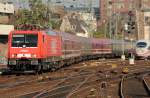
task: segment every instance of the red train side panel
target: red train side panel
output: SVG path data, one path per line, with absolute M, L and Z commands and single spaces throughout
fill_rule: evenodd
M 44 47 L 40 47 L 44 50 L 41 51 L 46 51 L 46 56 L 45 57 L 47 58 L 53 56 L 61 56 L 62 55 L 61 48 L 62 47 L 61 44 L 61 38 L 57 35 L 58 36 L 46 35 L 45 38 Z

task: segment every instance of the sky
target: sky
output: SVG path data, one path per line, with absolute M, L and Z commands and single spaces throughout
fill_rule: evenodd
M 53 2 L 65 2 L 66 6 L 68 4 L 69 6 L 71 2 L 73 4 L 74 1 L 75 3 L 74 4 L 79 6 L 80 5 L 89 5 L 91 1 L 91 5 L 94 6 L 98 7 L 99 5 L 99 0 L 74 0 L 76 1 L 70 0 L 50 0 Z M 47 1 L 48 0 L 46 0 L 46 1 Z
M 52 2 L 64 2 L 64 5 L 67 6 L 73 5 L 76 6 L 89 6 L 89 4 L 91 4 L 93 8 L 94 7 L 98 7 L 99 5 L 99 0 L 74 0 L 76 1 L 70 0 L 49 0 Z M 26 2 L 29 0 L 0 0 L 1 1 L 7 1 L 14 2 L 15 5 L 18 9 L 21 5 L 21 7 L 27 7 L 28 3 Z M 46 3 L 48 1 L 46 0 L 41 0 Z M 74 2 L 71 2 L 72 1 Z

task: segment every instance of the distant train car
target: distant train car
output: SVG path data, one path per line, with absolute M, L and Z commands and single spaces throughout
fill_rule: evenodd
M 128 40 L 123 40 L 125 41 L 121 40 L 112 40 L 112 48 L 113 52 L 112 52 L 114 56 L 121 56 L 123 54 L 127 56 L 128 57 L 132 56 L 131 55 L 131 54 L 135 54 L 135 41 L 132 41 L 132 42 Z
M 140 40 L 136 42 L 136 56 L 139 58 L 144 58 L 145 59 L 150 57 L 150 41 L 148 40 Z

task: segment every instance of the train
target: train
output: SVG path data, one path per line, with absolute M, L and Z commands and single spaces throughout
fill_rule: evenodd
M 138 40 L 136 43 L 135 52 L 136 50 L 136 58 L 141 59 L 149 59 L 150 57 L 150 41 L 148 40 Z
M 103 38 L 105 39 L 99 38 L 89 38 L 81 37 L 71 34 L 63 32 L 60 32 L 47 29 L 49 30 L 16 30 L 12 31 L 9 33 L 8 48 L 8 57 L 7 55 L 8 63 L 8 68 L 12 70 L 18 71 L 33 70 L 38 72 L 42 70 L 55 70 L 60 68 L 64 66 L 68 66 L 68 65 L 86 60 L 94 59 L 102 57 L 114 57 L 121 56 L 123 51 L 123 46 L 124 48 L 124 54 L 128 57 L 131 53 L 133 48 L 133 44 L 129 41 L 118 40 Z

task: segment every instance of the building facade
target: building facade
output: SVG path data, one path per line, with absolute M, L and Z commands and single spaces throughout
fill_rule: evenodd
M 10 31 L 14 30 L 13 22 L 14 8 L 13 4 L 9 2 L 0 2 L 0 64 L 6 64 L 7 60 L 6 62 L 7 49 L 8 35 L 10 32 Z
M 89 28 L 89 27 L 85 22 L 82 18 L 81 20 L 81 15 L 78 13 L 71 13 L 69 14 L 64 16 L 64 17 L 61 24 L 60 29 L 62 32 L 65 32 L 80 36 L 85 37 L 89 37 L 89 33 L 87 28 Z
M 0 3 L 0 24 L 12 24 L 12 19 L 13 21 L 12 17 L 13 18 L 12 16 L 14 15 L 14 7 L 12 3 Z
M 6 2 L 1 2 L 0 5 L 0 35 L 8 35 L 11 30 L 14 30 L 14 26 L 12 25 L 14 21 L 13 19 L 14 11 L 15 13 L 14 9 L 14 5 L 12 3 Z
M 138 35 L 138 39 L 141 39 L 150 40 L 150 0 L 140 0 L 140 10 L 136 10 L 136 15 L 137 19 L 136 23 L 137 21 Z
M 101 0 L 99 1 L 100 7 L 99 5 L 100 11 L 99 9 L 100 13 L 100 18 L 98 24 L 98 26 L 100 26 L 104 24 L 106 23 L 104 22 L 106 22 L 108 17 L 107 16 L 107 10 L 108 12 L 107 8 L 108 10 L 107 4 L 107 0 Z
M 101 20 L 108 20 L 108 16 L 109 18 L 110 14 L 123 13 L 127 13 L 131 10 L 139 8 L 141 5 L 140 6 L 141 2 L 140 1 L 142 0 L 99 0 L 100 16 L 101 21 L 99 22 L 104 22 Z
M 141 0 L 109 0 L 109 6 L 112 6 L 112 10 L 111 8 L 112 12 L 117 13 L 128 13 L 128 12 L 133 10 L 136 9 L 140 8 L 141 4 L 140 6 L 141 2 Z
M 140 0 L 141 2 L 141 8 L 144 9 L 150 9 L 150 0 Z
M 137 39 L 138 35 L 137 37 L 137 33 L 136 31 L 133 33 L 128 33 L 128 31 L 124 31 L 124 27 L 126 23 L 127 25 L 129 20 L 130 21 L 129 17 L 130 17 L 129 13 L 132 12 L 135 18 L 136 18 L 135 14 L 137 10 L 140 10 L 142 6 L 142 0 L 100 0 L 100 19 L 99 23 L 100 25 L 103 24 L 107 23 L 108 24 L 110 29 L 109 30 L 108 32 L 111 33 L 115 32 L 116 34 L 114 35 L 117 35 L 117 33 L 125 33 L 122 35 L 127 38 L 128 36 L 128 39 Z

